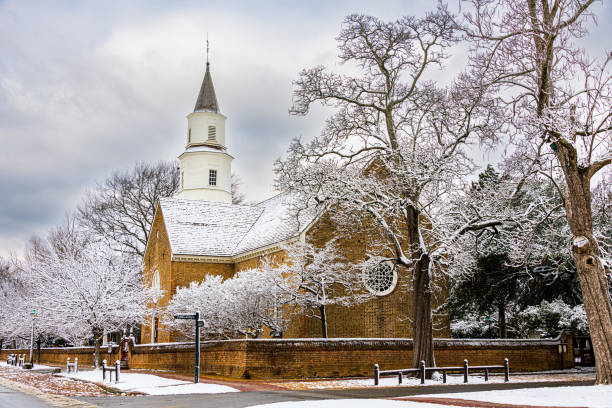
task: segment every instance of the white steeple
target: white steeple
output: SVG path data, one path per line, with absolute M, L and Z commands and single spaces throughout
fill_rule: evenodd
M 219 112 L 219 106 L 215 93 L 210 72 L 210 65 L 207 59 L 206 70 L 194 111 L 187 116 L 188 124 L 186 150 L 179 156 L 180 164 L 180 186 L 178 194 L 178 198 L 231 203 L 231 162 L 234 158 L 227 153 L 225 126 L 226 117 Z

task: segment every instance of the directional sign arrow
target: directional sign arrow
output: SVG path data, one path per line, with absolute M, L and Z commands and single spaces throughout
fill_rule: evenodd
M 177 314 L 173 316 L 176 319 L 196 319 L 196 314 Z
M 204 327 L 205 323 L 203 320 L 199 320 L 197 323 L 197 327 Z

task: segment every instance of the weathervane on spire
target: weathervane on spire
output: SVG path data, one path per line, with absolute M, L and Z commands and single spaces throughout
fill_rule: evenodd
M 209 68 L 209 64 L 210 66 L 209 59 L 209 45 L 208 34 L 207 32 L 206 47 L 206 69 L 208 72 Z

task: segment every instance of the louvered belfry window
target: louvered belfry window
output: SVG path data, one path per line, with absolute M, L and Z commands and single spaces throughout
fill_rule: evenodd
M 218 185 L 217 184 L 217 170 L 210 169 L 209 172 L 209 185 L 214 186 Z
M 210 141 L 216 140 L 216 126 L 211 125 L 209 126 L 208 127 L 208 140 L 212 140 Z

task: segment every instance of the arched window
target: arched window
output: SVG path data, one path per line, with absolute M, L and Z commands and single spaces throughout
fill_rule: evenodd
M 161 296 L 161 285 L 159 272 L 157 269 L 153 272 L 151 286 L 157 293 L 155 295 L 154 300 L 156 303 L 159 299 L 160 294 Z

